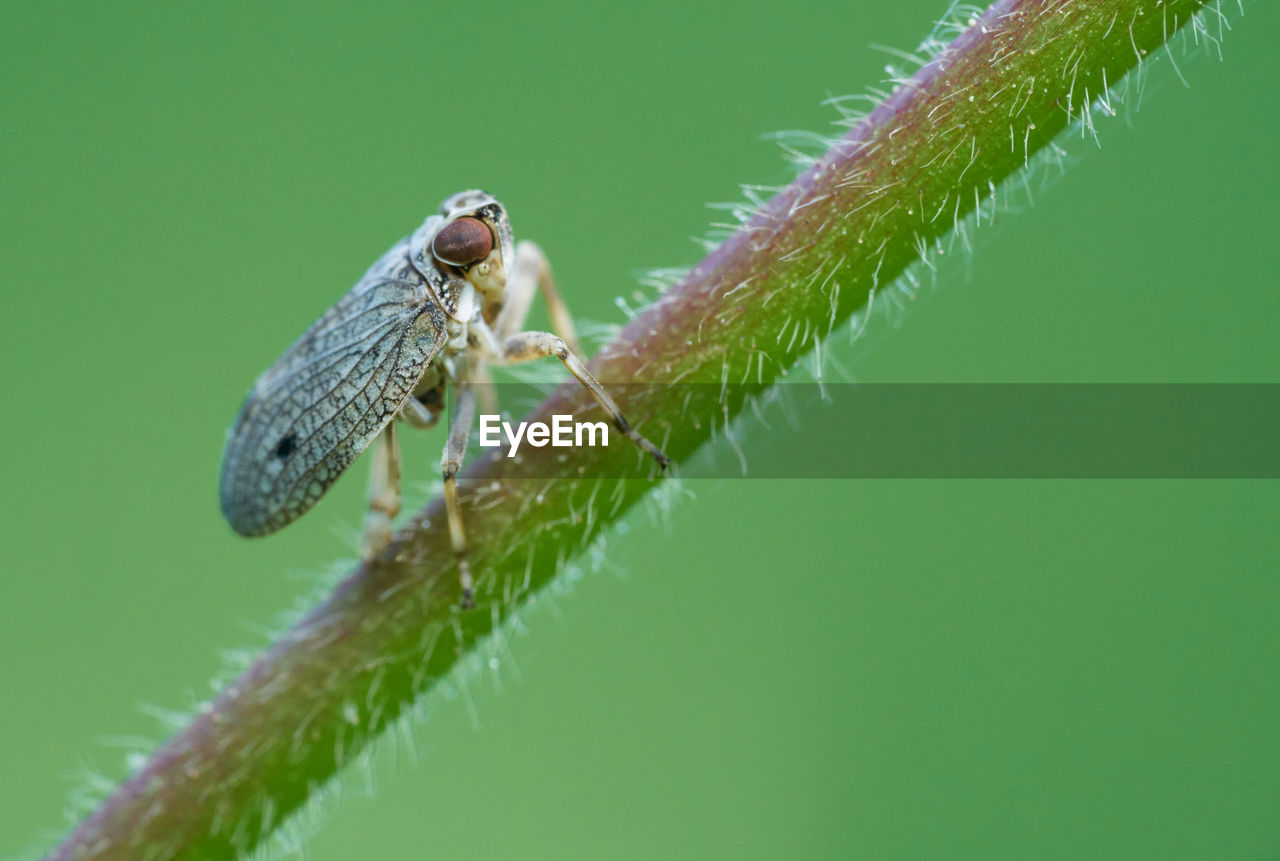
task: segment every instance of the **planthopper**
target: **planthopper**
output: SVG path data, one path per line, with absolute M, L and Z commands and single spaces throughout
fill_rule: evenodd
M 504 206 L 482 191 L 465 191 L 452 196 L 410 236 L 395 244 L 255 382 L 227 436 L 220 474 L 220 508 L 232 527 L 243 536 L 262 536 L 282 528 L 309 510 L 355 459 L 372 443 L 374 451 L 362 550 L 368 559 L 390 542 L 392 521 L 400 509 L 401 458 L 397 436 L 398 421 L 426 430 L 437 423 L 446 403 L 446 389 L 452 385 L 455 402 L 442 458 L 445 503 L 452 546 L 459 563 L 464 605 L 472 604 L 472 580 L 455 478 L 465 454 L 476 409 L 475 386 L 488 379 L 488 367 L 556 356 L 604 410 L 616 428 L 666 469 L 670 463 L 662 451 L 631 427 L 611 397 L 581 361 L 571 318 L 556 289 L 546 257 L 534 242 L 515 243 Z M 547 304 L 554 333 L 522 330 L 536 290 Z

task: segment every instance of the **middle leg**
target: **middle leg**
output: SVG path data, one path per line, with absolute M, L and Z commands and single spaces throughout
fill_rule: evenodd
M 369 489 L 369 507 L 365 519 L 362 556 L 367 560 L 379 553 L 390 541 L 392 524 L 401 507 L 400 487 L 401 483 L 401 456 L 394 418 L 374 440 Z
M 517 244 L 512 275 L 508 281 L 502 310 L 493 322 L 493 331 L 500 340 L 520 332 L 524 326 L 536 291 L 540 292 L 549 314 L 553 330 L 576 355 L 582 353 L 569 309 L 558 292 L 547 257 L 537 243 L 526 240 Z

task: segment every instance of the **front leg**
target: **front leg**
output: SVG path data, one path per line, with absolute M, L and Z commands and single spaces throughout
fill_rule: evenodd
M 473 340 L 482 355 L 496 364 L 512 364 L 552 356 L 559 358 L 606 412 L 616 428 L 656 460 L 664 472 L 671 463 L 662 451 L 633 429 L 609 394 L 589 372 L 582 361 L 571 316 L 557 289 L 546 257 L 538 245 L 530 241 L 521 241 L 516 248 L 516 259 L 507 286 L 503 307 L 490 328 L 480 320 L 472 325 Z M 535 291 L 540 291 L 547 305 L 555 333 L 521 331 L 531 306 Z
M 453 552 L 457 559 L 462 590 L 462 608 L 474 607 L 473 583 L 467 556 L 467 546 L 461 508 L 457 493 L 456 476 L 464 460 L 475 410 L 475 396 L 470 386 L 462 382 L 459 386 L 455 409 L 450 425 L 449 434 L 442 457 L 442 470 L 446 510 Z
M 560 337 L 547 332 L 527 331 L 510 336 L 501 343 L 501 361 L 511 364 L 552 356 L 558 357 L 605 411 L 616 428 L 655 460 L 664 473 L 670 465 L 670 460 L 660 449 L 632 428 L 613 399 L 588 370 L 585 365 Z

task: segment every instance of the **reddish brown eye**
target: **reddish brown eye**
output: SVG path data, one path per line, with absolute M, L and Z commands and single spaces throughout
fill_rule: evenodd
M 432 251 L 435 257 L 444 262 L 456 266 L 465 266 L 483 259 L 491 252 L 493 245 L 493 237 L 489 228 L 477 218 L 461 217 L 447 225 L 437 233 L 432 243 Z

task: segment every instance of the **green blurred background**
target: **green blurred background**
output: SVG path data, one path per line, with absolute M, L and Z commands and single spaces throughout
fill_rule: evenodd
M 119 777 L 131 739 L 165 736 L 154 709 L 184 709 L 205 696 L 228 648 L 258 649 L 279 616 L 350 553 L 363 502 L 364 464 L 310 516 L 274 538 L 250 542 L 234 537 L 218 515 L 215 484 L 223 434 L 253 378 L 379 254 L 454 190 L 483 185 L 507 202 L 517 234 L 543 243 L 577 316 L 614 323 L 643 269 L 695 263 L 712 201 L 735 199 L 738 182 L 781 184 L 790 172 L 763 132 L 829 128 L 823 98 L 878 84 L 892 58 L 871 44 L 912 48 L 944 10 L 943 0 L 850 3 L 628 4 L 408 4 L 332 14 L 313 4 L 7 4 L 0 13 L 5 112 L 0 217 L 3 234 L 4 547 L 9 559 L 0 607 L 1 856 L 48 845 L 66 827 L 63 806 L 98 774 Z M 1280 629 L 1277 625 L 1280 489 L 1275 482 L 701 481 L 664 526 L 640 511 L 611 545 L 611 570 L 561 582 L 497 664 L 433 700 L 415 745 L 381 746 L 367 784 L 353 779 L 306 847 L 312 861 L 441 857 L 598 858 L 1256 858 L 1280 856 Z M 863 347 L 836 355 L 862 381 L 1279 381 L 1277 261 L 1275 4 L 1252 3 L 1232 19 L 1223 64 L 1201 53 L 1180 63 L 1190 88 L 1159 67 L 1132 124 L 1105 122 L 1101 150 L 1077 139 L 1068 148 L 1081 159 L 1028 211 L 1002 220 L 905 313 L 875 319 Z M 421 500 L 441 442 L 410 434 L 407 470 Z

